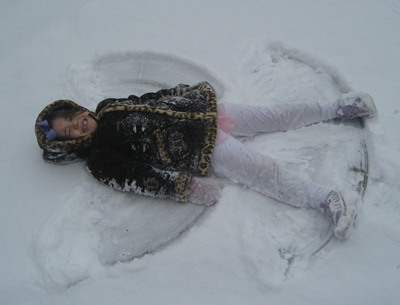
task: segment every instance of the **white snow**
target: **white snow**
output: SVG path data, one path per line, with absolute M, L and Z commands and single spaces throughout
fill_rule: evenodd
M 399 102 L 400 90 L 400 0 L 339 0 L 191 1 L 175 0 L 121 1 L 89 0 L 52 1 L 3 0 L 0 6 L 0 59 L 1 133 L 0 246 L 0 304 L 342 304 L 397 304 L 400 297 L 400 106 Z M 331 240 L 317 254 L 313 255 L 332 235 L 325 218 L 316 211 L 295 209 L 223 180 L 224 187 L 220 201 L 212 208 L 153 199 L 115 191 L 100 184 L 87 174 L 82 163 L 60 166 L 44 163 L 33 132 L 36 116 L 44 106 L 56 99 L 71 99 L 91 109 L 104 97 L 124 97 L 182 83 L 192 84 L 201 80 L 211 81 L 222 102 L 262 104 L 321 99 L 330 100 L 348 90 L 366 91 L 374 98 L 378 111 L 378 118 L 367 120 L 364 130 L 350 124 L 319 124 L 291 132 L 265 135 L 249 140 L 248 144 L 274 157 L 282 158 L 292 168 L 314 179 L 351 193 L 361 177 L 347 169 L 360 161 L 359 148 L 363 141 L 367 144 L 370 166 L 368 185 L 353 234 L 347 241 Z

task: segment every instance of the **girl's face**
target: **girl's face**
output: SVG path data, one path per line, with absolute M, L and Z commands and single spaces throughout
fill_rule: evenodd
M 97 123 L 90 115 L 89 117 L 89 112 L 81 112 L 83 113 L 78 112 L 68 117 L 59 117 L 55 118 L 52 122 L 52 127 L 60 138 L 76 138 L 91 134 L 95 132 L 97 128 Z

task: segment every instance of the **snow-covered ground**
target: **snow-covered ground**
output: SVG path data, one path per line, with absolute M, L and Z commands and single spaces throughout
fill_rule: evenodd
M 400 0 L 328 0 L 188 1 L 176 0 L 120 1 L 92 0 L 49 1 L 3 0 L 0 5 L 1 47 L 0 94 L 3 110 L 0 115 L 1 140 L 0 239 L 0 304 L 324 304 L 397 304 L 400 297 L 400 160 L 400 86 Z M 67 98 L 92 108 L 104 97 L 122 97 L 180 83 L 192 84 L 203 79 L 211 81 L 222 102 L 264 104 L 319 99 L 330 100 L 346 90 L 366 91 L 374 97 L 379 113 L 378 118 L 367 121 L 364 130 L 352 124 L 319 124 L 291 132 L 266 135 L 251 140 L 247 143 L 271 156 L 283 158 L 289 166 L 313 178 L 349 192 L 354 191 L 360 178 L 351 168 L 364 159 L 358 150 L 366 142 L 369 159 L 369 179 L 361 210 L 352 236 L 346 241 L 330 240 L 319 252 L 314 252 L 329 239 L 331 233 L 323 216 L 314 211 L 294 209 L 226 181 L 220 203 L 209 209 L 190 204 L 183 206 L 168 200 L 162 201 L 116 192 L 101 185 L 87 175 L 82 163 L 65 166 L 56 166 L 43 162 L 33 131 L 34 122 L 41 109 L 53 100 Z

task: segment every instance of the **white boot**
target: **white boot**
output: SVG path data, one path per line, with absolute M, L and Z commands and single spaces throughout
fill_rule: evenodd
M 345 239 L 349 237 L 351 233 L 353 225 L 354 220 L 356 215 L 356 204 L 354 200 L 346 204 L 341 193 L 336 191 L 331 191 L 325 201 L 326 202 L 321 203 L 320 206 L 323 212 L 331 223 L 333 227 L 335 236 L 340 239 Z
M 337 103 L 337 108 L 336 112 L 338 118 L 345 120 L 346 119 L 350 119 L 358 117 L 372 117 L 376 115 L 377 111 L 376 107 L 371 96 L 366 93 L 360 92 L 351 92 L 342 95 L 338 98 Z

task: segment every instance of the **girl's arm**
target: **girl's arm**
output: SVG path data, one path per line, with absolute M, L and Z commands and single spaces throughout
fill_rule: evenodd
M 120 191 L 131 191 L 138 194 L 148 195 L 153 197 L 166 198 L 170 197 L 178 201 L 187 201 L 191 177 L 190 173 L 183 171 L 175 171 L 163 170 L 155 168 L 150 165 L 134 161 L 112 152 L 108 147 L 99 151 L 93 151 L 90 155 L 87 161 L 87 168 L 90 174 L 102 182 Z

